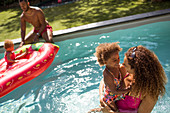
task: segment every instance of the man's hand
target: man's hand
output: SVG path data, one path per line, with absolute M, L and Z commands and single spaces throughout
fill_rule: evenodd
M 21 40 L 20 47 L 24 45 L 25 43 L 26 42 L 22 41 Z

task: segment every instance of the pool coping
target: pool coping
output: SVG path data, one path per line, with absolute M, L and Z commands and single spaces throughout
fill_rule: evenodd
M 115 25 L 128 22 L 133 21 L 140 20 L 153 17 L 157 17 L 158 16 L 170 14 L 170 8 L 168 9 L 161 10 L 150 12 L 139 14 L 123 17 L 109 20 L 97 22 L 84 25 L 76 27 L 74 27 L 62 30 L 53 31 L 53 36 L 56 37 L 54 36 L 59 36 L 67 34 L 69 34 L 82 31 L 98 28 L 106 26 Z M 21 42 L 21 38 L 19 38 L 11 40 L 15 43 L 13 44 L 19 44 Z M 0 42 L 0 48 L 2 48 L 4 44 L 4 42 Z
M 62 30 L 55 31 L 53 32 L 53 36 L 56 36 L 64 34 L 72 33 L 74 32 L 87 30 L 96 28 L 106 26 L 117 24 L 128 22 L 136 20 L 144 19 L 152 17 L 160 16 L 163 15 L 170 14 L 170 9 L 163 9 L 165 10 L 161 10 L 145 13 L 139 14 L 123 17 L 114 19 L 98 22 L 89 24 L 76 27 L 74 27 Z

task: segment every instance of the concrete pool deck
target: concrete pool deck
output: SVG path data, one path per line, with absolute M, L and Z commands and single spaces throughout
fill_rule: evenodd
M 105 33 L 110 32 L 121 29 L 125 29 L 134 27 L 151 23 L 165 21 L 170 21 L 170 9 L 166 9 L 164 10 L 160 10 L 146 13 L 129 16 L 124 17 L 120 18 L 113 19 L 105 21 L 98 22 L 85 25 L 80 26 L 67 29 L 55 31 L 53 31 L 53 37 L 54 42 L 57 42 L 69 39 L 91 35 L 93 35 Z M 13 41 L 15 45 L 19 46 L 20 41 L 21 43 L 21 38 L 17 38 L 19 39 L 14 39 Z M 3 46 L 4 42 L 0 42 L 0 52 L 6 51 L 3 48 Z M 44 40 L 42 39 L 39 40 L 42 42 L 44 42 Z

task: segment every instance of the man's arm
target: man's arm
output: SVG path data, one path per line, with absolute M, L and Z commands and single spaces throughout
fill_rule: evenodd
M 46 25 L 45 17 L 43 11 L 40 9 L 39 8 L 37 15 L 38 15 L 38 19 L 41 25 L 40 29 L 39 30 L 39 34 L 41 34 L 44 29 L 45 29 Z
M 21 42 L 20 46 L 22 46 L 25 42 L 24 43 L 25 38 L 26 26 L 26 22 L 23 16 L 22 14 L 21 18 L 20 22 L 21 20 Z

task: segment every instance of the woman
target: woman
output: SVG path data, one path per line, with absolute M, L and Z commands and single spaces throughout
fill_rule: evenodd
M 135 81 L 131 86 L 131 90 L 126 96 L 124 100 L 122 100 L 116 101 L 116 104 L 119 110 L 119 112 L 127 112 L 150 113 L 154 107 L 157 101 L 159 96 L 163 96 L 165 93 L 165 85 L 167 81 L 167 79 L 164 71 L 162 66 L 159 61 L 156 55 L 152 52 L 146 48 L 140 45 L 140 46 L 135 47 L 131 47 L 125 54 L 124 61 L 123 65 L 124 65 L 127 71 L 130 75 L 124 79 L 126 85 L 128 84 L 129 80 L 133 78 L 133 81 Z M 107 104 L 103 101 L 104 107 L 101 107 L 104 113 L 116 113 L 109 108 Z M 100 90 L 102 90 L 102 84 L 100 84 Z

